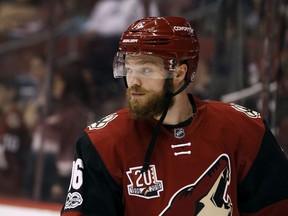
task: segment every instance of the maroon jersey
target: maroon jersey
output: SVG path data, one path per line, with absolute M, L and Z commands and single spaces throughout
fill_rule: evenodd
M 65 203 L 62 210 L 62 216 L 111 215 L 139 216 L 144 215 L 154 216 L 158 215 L 173 216 L 187 215 L 249 216 L 285 215 L 288 211 L 288 165 L 287 160 L 269 129 L 261 117 L 259 113 L 238 105 L 211 101 L 206 102 L 196 99 L 197 112 L 191 123 L 168 126 L 163 125 L 158 135 L 156 144 L 152 154 L 149 169 L 145 172 L 141 171 L 145 154 L 149 144 L 150 138 L 157 121 L 153 120 L 137 120 L 132 118 L 128 110 L 124 109 L 112 114 L 89 126 L 77 142 L 76 153 L 70 185 Z

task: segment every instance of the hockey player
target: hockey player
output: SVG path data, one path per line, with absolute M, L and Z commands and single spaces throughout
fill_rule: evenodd
M 107 216 L 120 215 L 131 216 L 182 215 L 229 216 L 267 216 L 286 215 L 288 211 L 288 162 L 263 118 L 259 113 L 237 104 L 227 104 L 215 101 L 204 101 L 189 94 L 186 87 L 194 80 L 199 56 L 199 44 L 195 31 L 186 19 L 178 17 L 147 17 L 134 22 L 122 35 L 119 45 L 119 51 L 114 60 L 114 76 L 124 78 L 127 88 L 127 96 L 129 107 L 108 115 L 97 122 L 87 127 L 77 143 L 71 181 L 61 215 L 66 216 L 102 215 Z

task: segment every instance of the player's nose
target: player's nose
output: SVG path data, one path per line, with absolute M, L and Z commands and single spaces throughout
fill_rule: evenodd
M 135 76 L 131 76 L 127 77 L 127 82 L 128 86 L 141 86 L 141 79 L 139 77 Z

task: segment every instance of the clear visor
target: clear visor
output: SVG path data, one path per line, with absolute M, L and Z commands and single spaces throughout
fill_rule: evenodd
M 118 52 L 114 58 L 113 67 L 113 73 L 115 78 L 131 77 L 135 77 L 151 79 L 168 79 L 173 77 L 175 73 L 174 74 L 175 69 L 169 70 L 165 69 L 165 60 L 162 58 L 157 56 L 145 54 L 129 54 Z

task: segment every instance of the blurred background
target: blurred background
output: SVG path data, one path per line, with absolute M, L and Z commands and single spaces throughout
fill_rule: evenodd
M 120 35 L 132 22 L 144 16 L 181 16 L 187 18 L 195 28 L 200 42 L 200 59 L 195 82 L 189 87 L 192 93 L 203 99 L 236 103 L 260 112 L 267 120 L 284 152 L 288 154 L 288 0 L 282 0 L 80 0 L 0 0 L 0 7 L 0 199 L 8 199 L 27 200 L 54 203 L 63 203 L 70 179 L 70 175 L 76 139 L 87 125 L 125 105 L 125 90 L 122 80 L 113 79 L 112 68 L 113 58 L 117 50 Z

